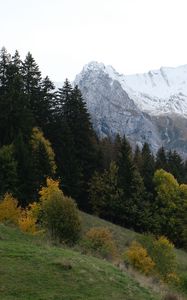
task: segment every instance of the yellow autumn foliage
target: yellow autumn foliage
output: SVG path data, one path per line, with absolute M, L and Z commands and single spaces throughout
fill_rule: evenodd
M 51 170 L 51 171 L 54 175 L 56 171 L 55 156 L 54 152 L 51 146 L 51 144 L 44 136 L 42 131 L 41 131 L 36 127 L 34 127 L 32 131 L 31 142 L 31 146 L 34 152 L 37 152 L 40 145 L 41 144 L 42 144 L 44 148 L 48 158 Z
M 36 223 L 37 219 L 26 209 L 24 210 L 23 210 L 21 215 L 18 221 L 19 229 L 20 227 L 21 231 L 26 232 L 31 234 L 35 234 L 37 232 L 37 228 Z
M 115 258 L 117 254 L 117 248 L 112 236 L 112 234 L 108 228 L 104 227 L 93 227 L 86 233 L 85 238 L 85 245 L 84 245 L 86 249 L 84 250 L 87 250 L 94 254 L 107 258 Z
M 0 204 L 0 222 L 9 222 L 17 225 L 18 223 L 18 221 L 21 215 L 21 209 L 22 208 L 18 207 L 18 202 L 11 194 L 7 193 L 1 201 Z
M 37 221 L 37 217 L 39 210 L 40 209 L 39 204 L 35 203 L 31 204 L 28 208 L 24 209 L 20 209 L 22 208 L 18 206 L 18 201 L 12 195 L 7 193 L 4 197 L 0 203 L 0 222 L 7 223 L 11 223 L 17 225 L 22 231 L 27 232 L 33 234 L 37 232 L 37 224 L 36 226 Z
M 47 178 L 46 180 L 46 184 L 47 186 L 46 187 L 42 187 L 40 191 L 39 192 L 41 204 L 43 202 L 49 201 L 51 199 L 51 195 L 54 193 L 57 193 L 62 194 L 64 193 L 60 190 L 59 186 L 59 182 L 58 180 L 54 180 L 50 178 Z
M 158 247 L 162 247 L 164 251 L 165 250 L 166 251 L 167 249 L 167 252 L 172 251 L 174 248 L 174 244 L 168 240 L 165 236 L 160 236 L 159 238 L 154 241 L 154 245 L 158 248 Z
M 139 243 L 135 241 L 133 241 L 131 245 L 127 251 L 125 252 L 124 257 L 125 258 L 127 257 L 128 260 L 131 265 L 136 269 L 147 275 L 151 273 L 153 270 L 155 266 L 155 264 L 154 262 L 148 254 L 147 250 Z
M 170 284 L 175 284 L 176 285 L 180 283 L 180 279 L 176 272 L 170 272 L 172 273 L 168 273 L 165 279 L 165 283 L 166 282 Z
M 24 232 L 30 233 L 31 234 L 35 234 L 43 231 L 41 230 L 39 230 L 37 223 L 40 215 L 41 209 L 41 203 L 39 202 L 34 202 L 30 204 L 29 205 L 26 209 L 22 210 L 21 216 L 20 216 L 18 224 L 20 229 Z
M 165 236 L 156 237 L 151 235 L 143 235 L 139 238 L 139 242 L 133 241 L 129 249 L 125 252 L 124 259 L 127 262 L 135 268 L 142 272 L 146 274 L 152 273 L 160 278 L 164 282 L 169 282 L 176 283 L 180 280 L 176 272 L 177 268 L 176 256 L 174 246 Z

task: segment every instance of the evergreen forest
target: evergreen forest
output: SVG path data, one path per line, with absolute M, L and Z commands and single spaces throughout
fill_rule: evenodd
M 6 193 L 10 193 L 19 200 L 19 206 L 24 208 L 36 201 L 41 187 L 45 185 L 47 177 L 59 181 L 60 187 L 66 196 L 73 198 L 76 202 L 80 210 L 96 215 L 115 224 L 140 232 L 152 233 L 158 236 L 164 235 L 178 247 L 186 247 L 187 237 L 187 163 L 175 150 L 169 151 L 161 147 L 155 155 L 151 152 L 150 146 L 146 142 L 140 150 L 138 146 L 133 150 L 127 137 L 118 135 L 114 138 L 108 137 L 100 138 L 95 131 L 85 102 L 78 87 L 71 84 L 67 78 L 62 88 L 56 89 L 53 83 L 48 76 L 43 78 L 40 69 L 30 52 L 23 61 L 17 51 L 12 55 L 8 53 L 6 49 L 2 48 L 0 54 L 0 198 L 3 198 Z

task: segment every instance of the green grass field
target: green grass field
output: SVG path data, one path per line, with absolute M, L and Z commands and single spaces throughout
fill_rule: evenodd
M 55 246 L 48 240 L 39 236 L 34 237 L 21 233 L 18 229 L 0 224 L 0 299 L 5 300 L 68 300 L 88 300 L 86 299 L 103 300 L 113 299 L 116 300 L 158 300 L 162 298 L 159 294 L 155 294 L 150 287 L 146 287 L 139 283 L 128 274 L 121 271 L 110 263 L 104 260 L 81 254 L 77 251 L 59 245 Z M 123 251 L 137 235 L 137 233 L 112 224 L 96 217 L 81 213 L 83 225 L 83 231 L 87 231 L 91 227 L 101 226 L 110 228 L 117 243 L 119 251 Z M 187 292 L 185 284 L 185 278 L 187 278 L 187 253 L 180 250 L 176 250 L 179 264 L 179 271 L 184 277 L 183 291 Z
M 108 262 L 90 256 L 82 255 L 80 253 L 67 248 L 64 248 L 51 245 L 45 241 L 41 241 L 38 237 L 32 237 L 22 233 L 15 228 L 0 225 L 0 295 L 0 299 L 5 300 L 45 300 L 49 299 L 58 300 L 76 300 L 80 299 L 85 300 L 89 299 L 104 300 L 112 299 L 119 300 L 133 300 L 137 299 L 141 300 L 161 299 L 151 291 L 142 287 L 127 275 Z

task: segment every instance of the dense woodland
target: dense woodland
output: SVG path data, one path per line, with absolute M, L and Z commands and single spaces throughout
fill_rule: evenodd
M 114 223 L 141 232 L 149 232 L 159 235 L 165 235 L 178 246 L 183 246 L 187 238 L 187 165 L 176 151 L 167 151 L 162 147 L 155 156 L 151 152 L 149 145 L 145 143 L 142 149 L 137 148 L 133 151 L 126 137 L 117 136 L 113 139 L 108 138 L 100 139 L 94 131 L 85 102 L 78 87 L 73 87 L 67 79 L 61 89 L 56 90 L 49 77 L 42 78 L 40 70 L 32 55 L 28 53 L 24 61 L 21 60 L 18 51 L 12 56 L 3 48 L 0 54 L 0 196 L 2 197 L 8 192 L 13 194 L 19 201 L 19 205 L 24 207 L 38 198 L 38 192 L 48 177 L 59 180 L 61 188 L 65 194 L 72 197 L 77 203 L 81 210 L 88 211 Z

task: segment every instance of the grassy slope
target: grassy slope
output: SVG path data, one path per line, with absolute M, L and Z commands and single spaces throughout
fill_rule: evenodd
M 86 231 L 90 229 L 92 227 L 106 227 L 110 229 L 110 230 L 113 234 L 113 236 L 117 243 L 118 247 L 121 252 L 125 250 L 129 245 L 139 234 L 131 230 L 129 230 L 120 226 L 115 225 L 112 223 L 106 221 L 97 217 L 81 212 L 81 216 L 83 225 L 83 230 Z
M 92 227 L 102 226 L 103 227 L 108 227 L 112 231 L 114 239 L 116 240 L 120 252 L 122 252 L 128 247 L 130 242 L 136 238 L 139 234 L 133 231 L 115 225 L 111 223 L 96 217 L 81 212 L 82 217 L 83 225 L 85 231 Z M 176 250 L 177 259 L 178 265 L 178 272 L 181 276 L 182 279 L 181 284 L 179 290 L 183 292 L 187 295 L 187 252 L 180 250 Z
M 109 263 L 92 257 L 86 256 L 71 250 L 53 246 L 41 241 L 37 238 L 26 235 L 13 228 L 7 227 L 0 224 L 0 299 L 5 300 L 43 300 L 51 299 L 58 300 L 62 299 L 67 300 L 77 300 L 81 299 L 88 300 L 90 299 L 103 300 L 113 299 L 118 300 L 133 300 L 137 299 L 141 300 L 155 300 L 160 298 L 141 286 L 136 282 Z M 71 269 L 66 268 L 67 265 L 72 265 Z

